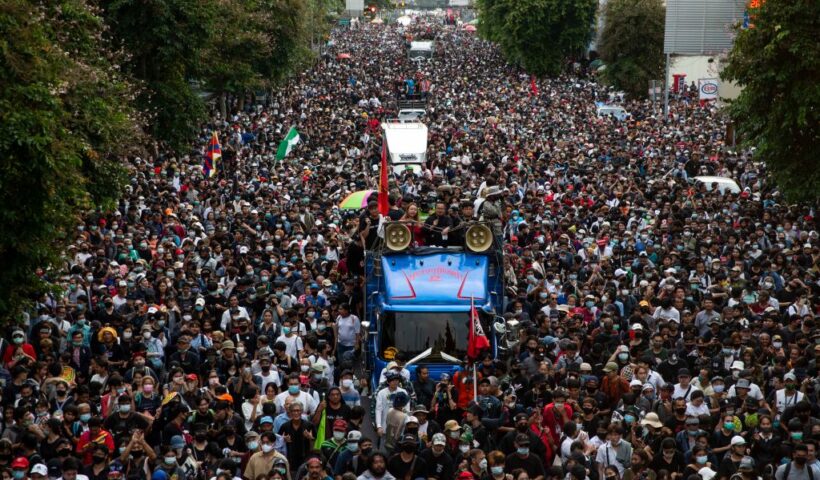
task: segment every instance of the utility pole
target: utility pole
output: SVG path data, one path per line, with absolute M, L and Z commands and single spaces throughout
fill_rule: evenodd
M 669 83 L 670 61 L 670 55 L 668 52 L 666 55 L 665 71 L 664 84 L 664 103 L 663 110 L 664 122 L 666 122 L 668 115 L 669 89 Z

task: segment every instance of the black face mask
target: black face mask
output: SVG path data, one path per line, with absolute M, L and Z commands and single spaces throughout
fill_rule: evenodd
M 407 453 L 412 453 L 416 451 L 416 445 L 411 444 L 401 445 L 401 451 Z
M 364 456 L 368 456 L 372 453 L 373 449 L 372 447 L 367 447 L 369 448 L 364 448 L 361 450 L 361 454 Z
M 527 431 L 528 427 L 528 425 L 526 424 L 517 424 L 516 426 L 516 430 L 519 432 L 523 433 Z
M 103 463 L 106 461 L 106 457 L 100 456 L 94 456 L 93 458 L 93 462 L 96 464 Z
M 685 414 L 686 410 L 686 408 L 684 407 L 678 407 L 680 408 L 675 408 L 675 413 L 676 413 L 680 415 Z
M 71 454 L 72 450 L 70 449 L 61 449 L 57 451 L 57 455 L 60 456 L 67 456 Z
M 202 442 L 206 440 L 207 438 L 207 434 L 203 433 L 198 433 L 195 437 L 196 441 Z

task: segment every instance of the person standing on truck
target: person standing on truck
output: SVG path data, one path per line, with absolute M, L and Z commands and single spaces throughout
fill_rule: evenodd
M 361 246 L 366 250 L 374 249 L 378 236 L 378 230 L 381 220 L 381 216 L 378 209 L 378 203 L 375 199 L 371 199 L 368 203 L 366 212 L 360 219 L 357 232 L 361 241 Z
M 427 218 L 424 225 L 425 239 L 425 245 L 445 247 L 449 244 L 449 235 L 450 231 L 453 226 L 453 218 L 447 215 L 446 205 L 442 202 L 437 202 L 435 208 L 434 214 Z

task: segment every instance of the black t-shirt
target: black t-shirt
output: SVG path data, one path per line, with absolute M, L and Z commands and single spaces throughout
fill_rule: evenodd
M 436 457 L 431 449 L 425 449 L 420 455 L 427 465 L 427 478 L 432 478 L 442 480 L 450 480 L 453 476 L 454 462 L 451 456 L 446 451 Z
M 533 455 L 528 455 L 525 459 L 516 453 L 507 457 L 505 463 L 505 472 L 510 473 L 520 468 L 525 470 L 530 478 L 545 477 L 546 475 L 545 469 L 542 461 Z
M 278 356 L 274 356 L 274 363 L 277 368 L 286 376 L 294 371 L 298 366 L 298 362 L 286 354 L 284 358 L 279 358 Z
M 105 429 L 111 433 L 118 442 L 129 437 L 136 430 L 144 430 L 148 428 L 149 424 L 143 417 L 133 412 L 129 412 L 128 416 L 124 418 L 118 413 L 112 414 L 105 420 L 104 425 Z
M 305 437 L 305 431 L 311 431 L 315 434 L 315 429 L 311 423 L 306 421 L 301 421 L 299 427 L 294 427 L 292 420 L 282 425 L 279 433 L 285 436 L 289 436 L 291 441 L 287 443 L 287 459 L 291 465 L 301 465 L 304 461 L 308 453 L 313 448 L 313 440 L 310 440 Z
M 427 465 L 424 459 L 417 455 L 409 462 L 405 462 L 401 457 L 402 454 L 398 453 L 389 458 L 387 465 L 387 471 L 391 473 L 397 479 L 402 480 L 406 478 L 415 479 L 428 477 L 427 470 Z
M 340 419 L 347 421 L 350 415 L 350 407 L 342 401 L 339 408 L 335 409 L 328 404 L 325 409 L 326 415 L 326 425 L 331 426 L 335 420 Z

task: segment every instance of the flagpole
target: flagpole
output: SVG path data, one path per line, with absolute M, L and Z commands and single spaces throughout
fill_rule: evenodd
M 471 296 L 471 308 L 470 315 L 471 331 L 475 337 L 475 330 L 476 326 L 475 323 L 477 319 L 474 315 L 475 311 L 474 302 L 474 298 L 475 297 Z M 473 399 L 475 400 L 477 397 L 478 388 L 477 383 L 477 370 L 474 359 L 471 364 L 473 371 L 473 391 L 474 395 Z

